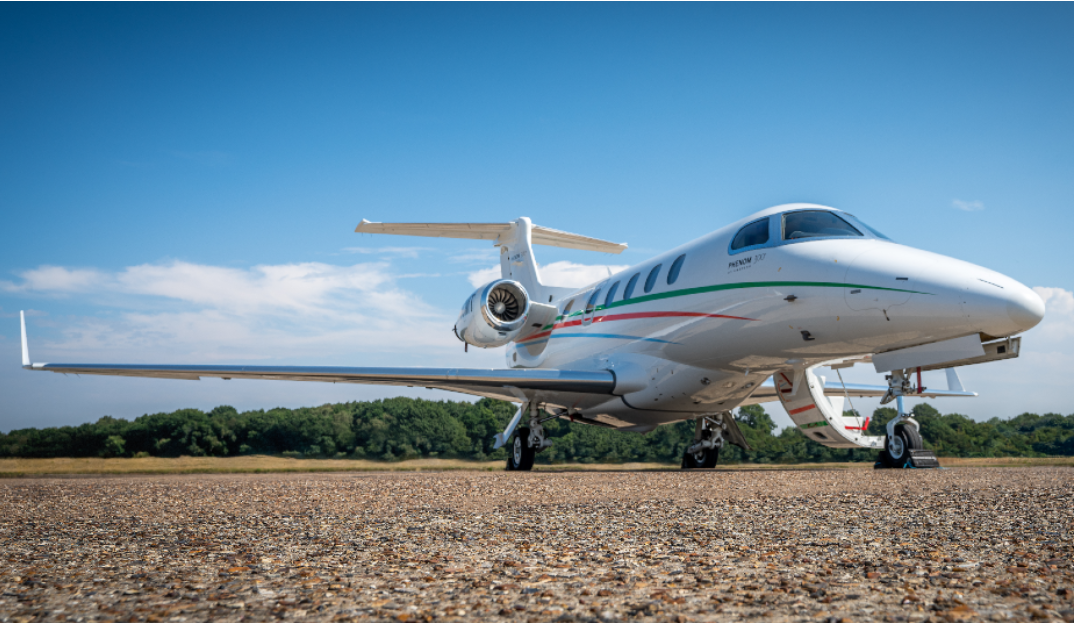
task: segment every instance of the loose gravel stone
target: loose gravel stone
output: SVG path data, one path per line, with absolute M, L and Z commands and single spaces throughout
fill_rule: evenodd
M 648 472 L 435 473 L 176 476 L 0 480 L 0 621 L 213 621 L 310 620 L 715 621 L 762 616 L 771 621 L 849 621 L 1074 620 L 1074 468 L 991 469 Z

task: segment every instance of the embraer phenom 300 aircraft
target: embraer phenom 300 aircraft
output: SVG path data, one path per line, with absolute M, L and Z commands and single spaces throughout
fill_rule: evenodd
M 832 448 L 878 448 L 882 467 L 935 466 L 935 458 L 923 449 L 918 423 L 903 409 L 903 396 L 976 396 L 962 388 L 954 367 L 1017 357 L 1021 339 L 1012 337 L 1037 325 L 1045 314 L 1043 300 L 1026 286 L 1006 276 L 966 262 L 898 244 L 846 212 L 808 203 L 773 207 L 581 289 L 557 287 L 541 282 L 532 244 L 619 253 L 627 246 L 533 225 L 526 217 L 507 224 L 393 224 L 362 221 L 356 232 L 492 240 L 500 249 L 501 277 L 467 296 L 453 331 L 468 347 L 506 347 L 506 369 L 234 366 L 30 363 L 23 318 L 23 366 L 28 369 L 67 373 L 191 379 L 206 377 L 341 382 L 430 387 L 518 402 L 520 407 L 495 444 L 500 447 L 514 436 L 507 469 L 530 470 L 536 453 L 550 446 L 542 424 L 553 417 L 644 433 L 660 425 L 685 420 L 696 420 L 695 443 L 684 452 L 683 468 L 713 468 L 725 442 L 748 447 L 730 411 L 739 406 L 778 400 L 806 437 Z M 844 400 L 854 396 L 881 396 L 884 403 L 897 400 L 898 412 L 883 437 L 865 435 L 868 421 L 843 412 Z M 842 383 L 839 369 L 870 361 L 878 373 L 886 373 L 886 387 Z M 921 387 L 921 371 L 947 369 L 947 390 Z M 839 381 L 815 374 L 822 365 L 834 368 Z

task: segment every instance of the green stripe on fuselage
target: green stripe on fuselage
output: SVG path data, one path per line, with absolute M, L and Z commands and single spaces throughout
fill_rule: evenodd
M 769 281 L 767 282 L 741 282 L 682 289 L 640 296 L 626 300 L 621 300 L 606 306 L 599 305 L 594 308 L 593 312 L 634 304 L 682 296 L 726 290 L 766 287 L 782 287 L 793 286 L 853 288 L 931 295 L 930 293 L 904 289 L 845 283 L 826 282 L 790 281 Z M 582 315 L 586 312 L 582 310 L 571 313 L 568 317 L 558 316 L 552 324 L 546 325 L 541 330 L 553 329 L 554 323 L 564 319 Z

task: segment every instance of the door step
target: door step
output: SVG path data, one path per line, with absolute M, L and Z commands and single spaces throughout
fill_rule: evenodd
M 910 454 L 910 464 L 915 468 L 939 468 L 940 465 L 936 456 L 933 451 L 922 449 L 920 450 L 909 450 Z

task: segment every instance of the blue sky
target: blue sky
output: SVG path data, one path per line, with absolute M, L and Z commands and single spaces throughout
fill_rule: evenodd
M 17 310 L 27 308 L 35 360 L 309 363 L 361 365 L 501 365 L 499 352 L 463 353 L 448 331 L 474 273 L 494 265 L 492 249 L 472 242 L 360 236 L 352 232 L 359 219 L 505 221 L 524 215 L 545 226 L 631 243 L 620 258 L 539 247 L 537 256 L 566 280 L 581 279 L 598 265 L 633 263 L 772 204 L 807 200 L 849 210 L 898 241 L 981 264 L 1043 289 L 1049 309 L 1045 323 L 1026 336 L 1023 359 L 965 370 L 963 380 L 983 397 L 937 407 L 983 418 L 1032 411 L 1073 412 L 1062 377 L 1074 362 L 1074 290 L 1069 233 L 1074 227 L 1074 7 L 1068 4 L 436 4 L 235 4 L 0 4 L 0 357 L 0 431 L 229 403 L 241 409 L 307 405 L 398 394 L 394 389 L 272 383 L 73 378 L 20 371 Z

